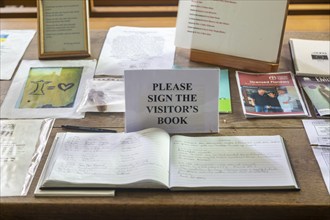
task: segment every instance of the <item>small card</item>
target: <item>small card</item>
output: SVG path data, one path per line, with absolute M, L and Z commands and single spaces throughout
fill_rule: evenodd
M 153 127 L 161 128 L 170 133 L 218 133 L 218 128 L 219 116 L 218 112 L 219 86 L 219 69 L 187 69 L 185 70 L 129 70 L 125 71 L 125 81 L 126 113 L 125 118 L 126 128 L 126 132 L 131 132 Z

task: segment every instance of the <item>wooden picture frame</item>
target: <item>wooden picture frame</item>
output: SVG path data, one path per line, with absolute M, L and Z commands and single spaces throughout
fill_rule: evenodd
M 47 0 L 37 0 L 38 15 L 39 59 L 69 58 L 76 57 L 90 57 L 89 19 L 88 0 L 73 1 L 59 0 L 61 1 Z

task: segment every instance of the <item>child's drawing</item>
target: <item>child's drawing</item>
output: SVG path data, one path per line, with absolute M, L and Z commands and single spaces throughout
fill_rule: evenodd
M 73 107 L 75 100 L 81 77 L 83 69 L 83 67 L 41 67 L 39 68 L 31 68 L 20 100 L 18 101 L 19 108 L 66 108 Z

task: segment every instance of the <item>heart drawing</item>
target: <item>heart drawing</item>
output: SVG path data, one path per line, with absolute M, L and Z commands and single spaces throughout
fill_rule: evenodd
M 74 85 L 74 83 L 69 83 L 67 84 L 63 83 L 59 83 L 58 86 L 59 89 L 63 91 L 65 91 L 73 87 Z

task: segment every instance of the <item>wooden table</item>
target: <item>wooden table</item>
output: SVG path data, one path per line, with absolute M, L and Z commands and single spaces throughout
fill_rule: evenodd
M 85 197 L 75 198 L 35 198 L 33 193 L 56 132 L 63 131 L 59 128 L 63 124 L 70 124 L 111 128 L 122 132 L 124 128 L 124 113 L 108 113 L 104 114 L 88 113 L 85 119 L 77 120 L 67 120 L 61 119 L 57 120 L 51 134 L 47 147 L 28 194 L 26 197 L 19 197 L 1 198 L 0 211 L 0 219 L 131 219 L 139 219 L 143 220 L 152 219 L 295 219 L 318 219 L 323 220 L 330 219 L 330 198 L 322 178 L 321 173 L 308 141 L 301 119 L 290 118 L 286 119 L 245 119 L 242 113 L 241 105 L 233 69 L 230 72 L 233 114 L 220 114 L 220 130 L 219 135 L 280 135 L 284 138 L 296 177 L 302 190 L 298 191 L 220 191 L 198 192 L 173 192 L 161 190 L 116 190 L 116 197 L 92 198 Z M 289 49 L 287 43 L 289 37 L 312 39 L 330 39 L 329 32 L 291 32 L 287 30 L 285 37 L 282 51 L 279 71 L 293 70 Z M 102 46 L 107 32 L 99 30 L 91 30 L 92 58 L 98 58 Z M 176 57 L 176 62 L 186 66 L 201 66 L 201 64 L 188 62 L 188 50 L 177 50 Z M 24 55 L 24 59 L 37 59 L 37 41 L 35 37 Z M 0 81 L 2 102 L 10 85 L 11 81 Z M 127 25 L 134 25 L 136 21 L 132 18 L 125 21 Z M 172 24 L 172 20 L 164 18 L 165 26 Z M 121 26 L 125 22 L 118 20 Z

